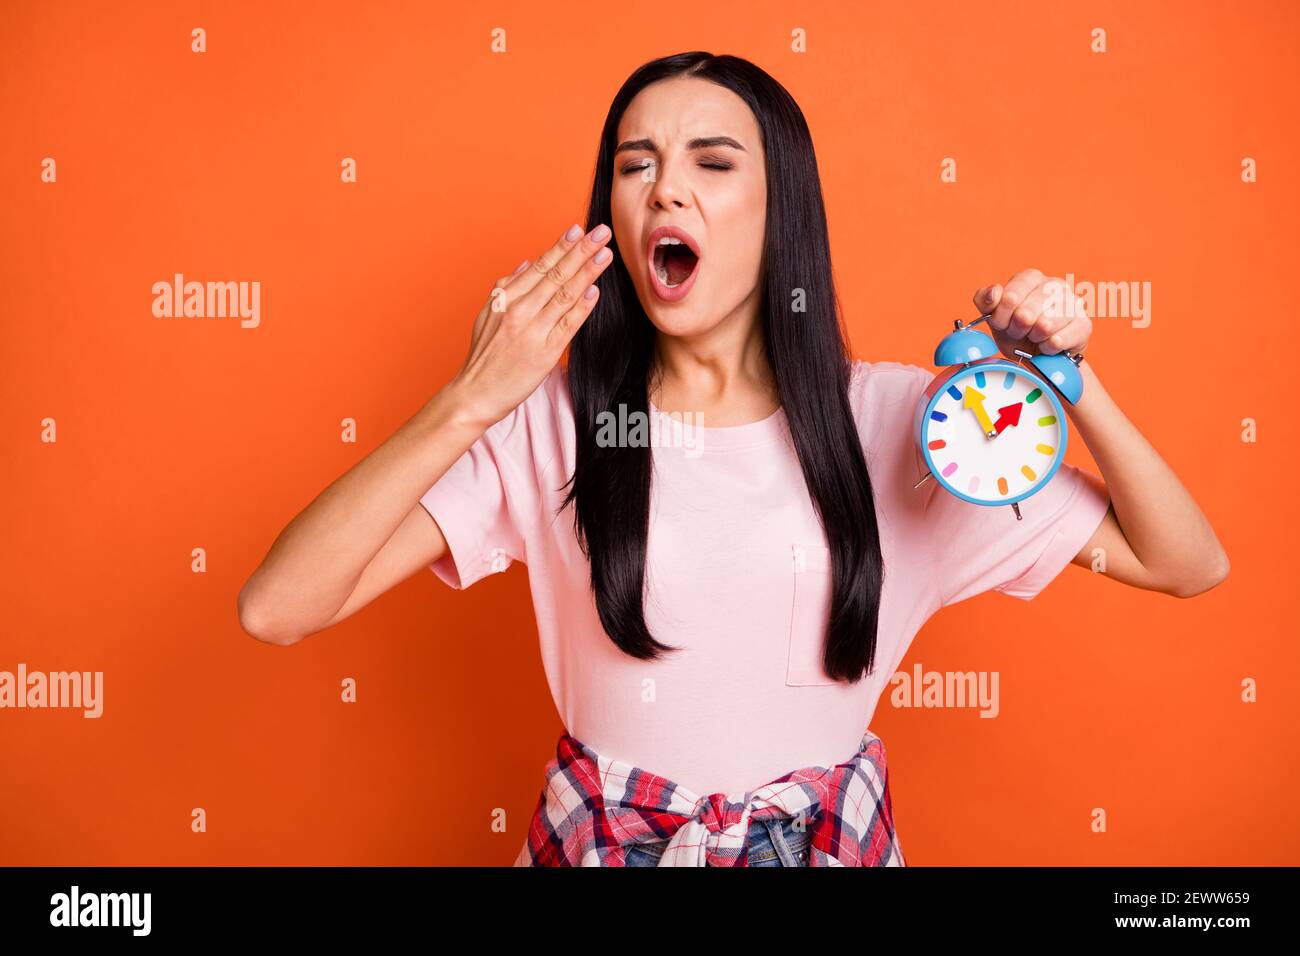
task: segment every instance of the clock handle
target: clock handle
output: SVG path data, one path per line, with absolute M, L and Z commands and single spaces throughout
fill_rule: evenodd
M 981 316 L 967 324 L 963 326 L 960 320 L 955 321 L 955 326 L 958 331 L 972 328 L 981 323 L 989 321 L 992 313 L 981 315 Z M 1072 353 L 1070 352 L 1056 353 L 1063 356 L 1071 361 L 1077 367 L 1083 360 L 1084 356 L 1082 351 Z M 1032 361 L 1035 356 L 1015 348 L 1016 354 L 1028 358 Z

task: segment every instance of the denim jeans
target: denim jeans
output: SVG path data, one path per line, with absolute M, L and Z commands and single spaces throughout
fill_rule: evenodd
M 776 818 L 752 821 L 748 833 L 748 861 L 750 866 L 807 866 L 810 841 L 810 835 L 806 826 L 801 830 L 795 830 L 796 818 Z M 625 865 L 629 867 L 636 866 L 658 866 L 667 841 L 625 847 Z

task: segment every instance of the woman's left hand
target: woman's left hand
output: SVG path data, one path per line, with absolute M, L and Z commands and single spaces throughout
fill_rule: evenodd
M 1004 286 L 997 284 L 982 288 L 975 293 L 974 302 L 981 315 L 990 314 L 989 329 L 1004 356 L 1016 361 L 1015 349 L 1030 353 L 1082 352 L 1092 334 L 1092 321 L 1084 311 L 1083 303 L 1062 278 L 1046 277 L 1038 269 L 1028 269 L 1017 273 Z

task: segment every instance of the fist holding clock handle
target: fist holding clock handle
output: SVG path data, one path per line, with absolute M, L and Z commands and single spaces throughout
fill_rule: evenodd
M 1018 272 L 1003 285 L 995 284 L 976 290 L 973 302 L 987 320 L 990 331 L 1002 354 L 1014 362 L 1018 350 L 1032 354 L 1083 353 L 1092 335 L 1092 322 L 1085 312 L 1082 301 L 1062 278 L 1045 276 L 1037 268 Z

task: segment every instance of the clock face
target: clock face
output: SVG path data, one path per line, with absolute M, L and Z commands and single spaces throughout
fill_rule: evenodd
M 1002 365 L 990 368 L 970 367 L 960 370 L 933 396 L 920 428 L 931 474 L 957 496 L 983 504 L 1008 504 L 1034 493 L 1052 476 L 1064 453 L 1064 433 L 1061 408 L 1048 386 L 1017 369 Z

